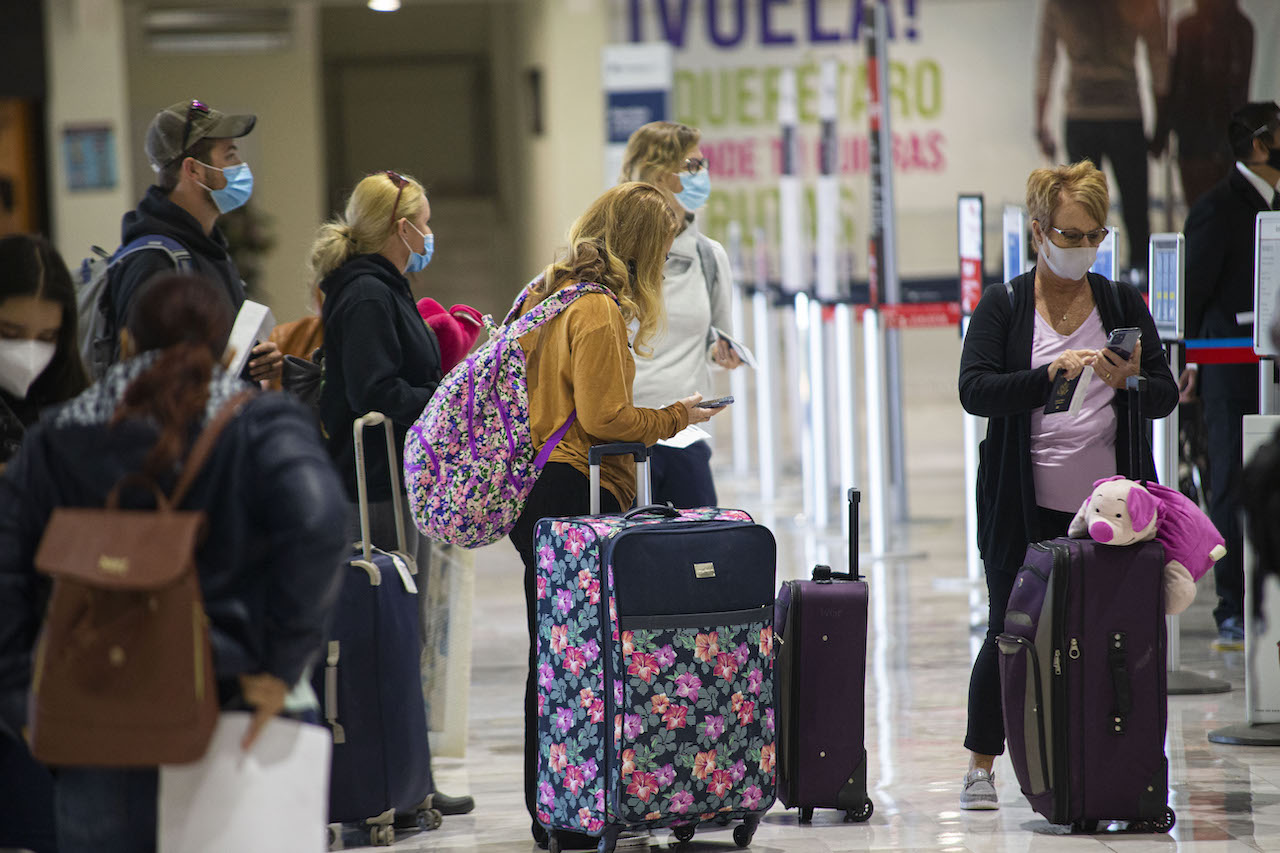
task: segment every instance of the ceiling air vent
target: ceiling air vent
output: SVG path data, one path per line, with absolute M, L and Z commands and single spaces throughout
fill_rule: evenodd
M 254 9 L 166 8 L 152 8 L 143 13 L 143 28 L 147 45 L 153 51 L 171 53 L 258 53 L 282 50 L 289 47 L 292 27 L 291 10 L 287 8 Z

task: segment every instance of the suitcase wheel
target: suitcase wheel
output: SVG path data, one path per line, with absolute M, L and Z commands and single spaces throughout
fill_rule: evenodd
M 1176 814 L 1173 809 L 1166 806 L 1163 817 L 1150 821 L 1145 821 L 1130 825 L 1130 829 L 1140 832 L 1147 832 L 1161 834 L 1169 832 L 1174 826 L 1176 822 Z
M 799 824 L 811 824 L 814 812 L 814 808 L 810 807 L 801 807 L 799 814 Z
M 754 828 L 744 824 L 740 824 L 733 829 L 733 838 L 736 845 L 741 848 L 749 847 L 754 834 Z
M 1073 833 L 1080 833 L 1089 834 L 1096 833 L 1099 825 L 1100 821 L 1096 819 L 1089 819 L 1087 820 L 1081 820 L 1073 822 L 1071 828 Z
M 372 846 L 391 846 L 395 841 L 395 830 L 393 826 L 389 825 L 373 825 L 369 829 L 370 842 Z
M 674 827 L 673 832 L 678 843 L 683 844 L 687 843 L 694 837 L 696 829 L 693 825 L 682 826 Z
M 560 842 L 556 839 L 554 831 L 551 831 L 547 847 L 548 853 L 561 853 Z
M 427 831 L 432 831 L 440 828 L 443 822 L 443 815 L 438 809 L 431 808 L 429 809 L 421 809 L 416 812 L 417 821 L 420 828 Z
M 874 804 L 868 797 L 859 809 L 855 810 L 847 810 L 845 813 L 845 822 L 855 822 L 859 823 L 867 821 L 871 817 L 874 812 Z

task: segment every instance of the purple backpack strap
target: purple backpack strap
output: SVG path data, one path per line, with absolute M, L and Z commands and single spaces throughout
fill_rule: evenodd
M 508 327 L 510 336 L 518 338 L 539 327 L 555 317 L 577 299 L 589 293 L 600 293 L 608 296 L 618 305 L 617 296 L 606 287 L 592 282 L 580 282 L 557 290 L 528 312 L 511 323 Z M 517 301 L 517 305 L 513 307 L 513 313 L 517 311 L 530 287 L 526 287 L 525 291 Z
M 566 434 L 576 419 L 576 408 L 570 414 L 565 422 L 547 441 L 536 457 L 534 464 L 539 471 L 543 469 L 551 454 Z

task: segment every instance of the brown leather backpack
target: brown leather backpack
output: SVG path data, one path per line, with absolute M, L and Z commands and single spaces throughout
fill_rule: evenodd
M 103 508 L 57 508 L 52 513 L 36 553 L 36 570 L 53 578 L 52 594 L 36 649 L 29 714 L 32 753 L 45 764 L 111 767 L 150 766 L 194 761 L 204 756 L 219 710 L 208 629 L 194 556 L 207 528 L 205 512 L 177 509 L 212 451 L 221 432 L 253 394 L 248 392 L 232 398 L 197 438 L 171 495 L 166 498 L 154 482 L 140 474 L 128 475 L 113 487 Z M 125 486 L 149 487 L 156 496 L 155 510 L 119 509 L 119 494 Z

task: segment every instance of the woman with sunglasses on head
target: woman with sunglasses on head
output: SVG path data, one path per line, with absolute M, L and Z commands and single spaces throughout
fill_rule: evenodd
M 705 204 L 711 187 L 708 166 L 699 146 L 699 130 L 679 123 L 660 121 L 643 125 L 631 135 L 625 153 L 620 181 L 646 181 L 674 194 L 678 230 L 663 269 L 662 300 L 668 323 L 652 340 L 652 357 L 636 359 L 635 405 L 656 408 L 710 387 L 710 363 L 730 370 L 742 365 L 738 357 L 714 329 L 733 335 L 730 313 L 731 268 L 724 247 L 697 231 L 694 212 Z M 710 468 L 711 447 L 705 439 L 679 448 L 658 444 L 651 459 L 654 501 L 684 507 L 715 505 L 717 500 Z
M 322 294 L 324 378 L 320 399 L 320 414 L 329 451 L 340 469 L 350 503 L 349 528 L 351 542 L 360 539 L 352 423 L 367 412 L 380 412 L 393 422 L 397 459 L 386 460 L 381 439 L 367 446 L 365 474 L 369 504 L 370 535 L 375 546 L 389 551 L 397 547 L 391 472 L 399 483 L 405 434 L 421 414 L 442 377 L 440 346 L 419 315 L 406 274 L 422 271 L 432 259 L 435 238 L 430 227 L 431 206 L 420 182 L 391 170 L 366 176 L 355 186 L 342 215 L 322 226 L 312 249 L 311 272 Z M 417 561 L 419 587 L 426 583 L 430 549 L 405 511 L 404 518 L 408 549 Z M 452 797 L 436 792 L 431 806 L 445 814 L 467 813 L 475 806 L 470 797 Z
M 966 809 L 998 809 L 992 768 L 995 757 L 1005 751 L 996 638 L 1003 630 L 1006 604 L 1029 543 L 1065 535 L 1071 519 L 1097 479 L 1137 471 L 1154 478 L 1154 460 L 1148 447 L 1137 461 L 1129 459 L 1127 379 L 1138 374 L 1148 379 L 1141 403 L 1146 418 L 1164 418 L 1177 404 L 1179 392 L 1148 309 L 1138 291 L 1089 272 L 1104 237 L 1109 198 L 1106 177 L 1087 159 L 1071 165 L 1033 170 L 1027 182 L 1027 205 L 1038 261 L 1034 269 L 1006 283 L 987 288 L 973 315 L 964 342 L 959 375 L 959 397 L 966 412 L 989 418 L 977 481 L 978 536 L 989 593 L 989 627 L 971 674 L 965 747 L 971 753 L 959 803 Z M 1097 374 L 1087 387 L 1080 414 L 1044 413 L 1055 377 L 1078 378 L 1087 366 Z M 1142 331 L 1127 360 L 1106 347 L 1111 330 L 1132 327 Z

